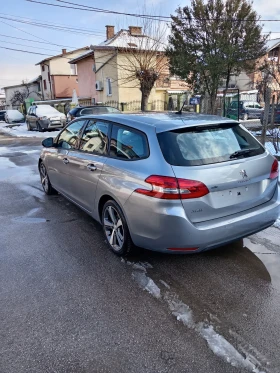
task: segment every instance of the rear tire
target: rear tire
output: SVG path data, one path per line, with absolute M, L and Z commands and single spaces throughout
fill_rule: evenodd
M 44 192 L 48 195 L 58 194 L 57 193 L 57 192 L 52 186 L 49 179 L 47 172 L 46 167 L 42 161 L 41 161 L 39 165 L 39 170 L 41 182 Z
M 26 122 L 27 127 L 27 131 L 31 131 L 30 123 L 28 122 Z
M 104 204 L 102 212 L 102 224 L 104 233 L 108 244 L 110 249 L 115 254 L 119 256 L 125 256 L 129 254 L 133 251 L 134 247 L 124 215 L 121 209 L 117 203 L 113 200 L 109 200 Z

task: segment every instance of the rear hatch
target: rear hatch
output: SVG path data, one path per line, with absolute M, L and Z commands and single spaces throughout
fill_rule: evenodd
M 164 156 L 167 162 L 171 164 L 176 178 L 181 179 L 198 181 L 208 187 L 209 193 L 197 198 L 182 199 L 182 203 L 189 220 L 195 223 L 223 217 L 253 208 L 270 200 L 274 194 L 277 183 L 276 179 L 270 179 L 270 173 L 274 158 L 261 146 L 257 140 L 237 123 L 220 123 L 216 125 L 201 125 L 158 133 L 158 139 Z

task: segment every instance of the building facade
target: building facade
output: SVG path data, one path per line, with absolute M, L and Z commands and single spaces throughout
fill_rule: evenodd
M 57 99 L 62 98 L 71 98 L 73 94 L 73 90 L 76 89 L 77 94 L 79 94 L 77 70 L 75 64 L 68 64 L 69 60 L 73 59 L 89 48 L 85 47 L 73 51 L 67 52 L 66 49 L 62 49 L 62 53 L 56 56 L 50 57 L 41 61 L 36 65 L 40 65 L 42 78 L 42 96 L 43 100 Z

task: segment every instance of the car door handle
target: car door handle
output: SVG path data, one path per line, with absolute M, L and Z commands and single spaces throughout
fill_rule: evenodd
M 93 171 L 97 170 L 97 167 L 93 164 L 89 164 L 88 163 L 87 168 L 89 171 Z
M 70 161 L 66 158 L 63 158 L 63 162 L 64 164 L 68 164 L 69 162 Z

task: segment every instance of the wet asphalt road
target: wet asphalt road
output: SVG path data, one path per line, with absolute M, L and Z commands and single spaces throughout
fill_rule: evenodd
M 40 139 L 17 139 L 0 135 L 0 373 L 66 372 L 71 373 L 155 373 L 166 372 L 183 373 L 280 372 L 280 230 L 272 227 L 258 234 L 219 249 L 200 255 L 166 255 L 145 251 L 141 251 L 127 261 L 114 256 L 107 248 L 100 226 L 84 213 L 60 195 L 48 197 L 42 192 L 36 167 L 40 146 Z

